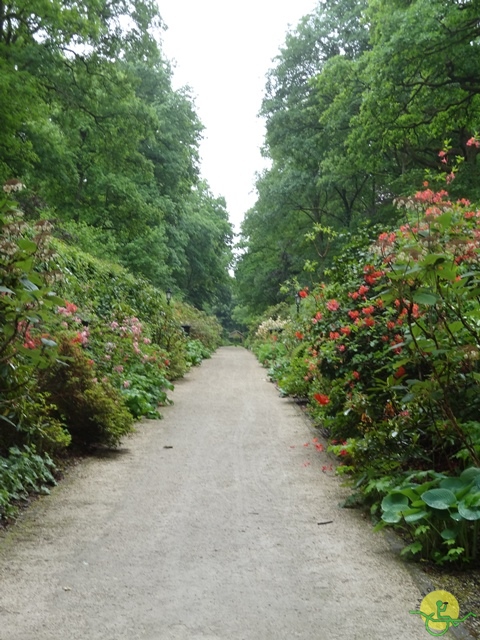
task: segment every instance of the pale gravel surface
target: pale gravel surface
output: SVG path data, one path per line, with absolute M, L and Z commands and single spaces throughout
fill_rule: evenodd
M 163 421 L 146 421 L 118 453 L 81 463 L 50 495 L 37 501 L 23 516 L 19 524 L 0 536 L 0 640 L 266 640 L 299 638 L 305 640 L 414 640 L 430 637 L 410 610 L 416 608 L 420 593 L 404 566 L 394 557 L 381 534 L 374 534 L 358 512 L 337 507 L 345 492 L 338 478 L 320 469 L 331 462 L 310 443 L 315 434 L 295 404 L 280 397 L 252 355 L 244 349 L 225 347 L 175 386 L 174 405 L 165 409 Z

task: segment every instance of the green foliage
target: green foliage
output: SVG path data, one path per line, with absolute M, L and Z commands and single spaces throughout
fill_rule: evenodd
M 278 360 L 275 375 L 275 379 L 281 391 L 287 395 L 300 398 L 307 397 L 309 390 L 309 366 L 307 358 L 305 356 L 305 345 L 300 345 L 293 350 L 286 358 Z
M 252 348 L 256 356 L 261 364 L 266 367 L 270 367 L 283 356 L 286 355 L 286 347 L 280 342 L 273 341 L 257 345 Z
M 20 501 L 26 499 L 30 493 L 49 493 L 49 485 L 57 484 L 53 475 L 55 465 L 47 453 L 42 456 L 37 454 L 34 445 L 21 447 L 13 447 L 9 449 L 7 457 L 0 457 L 0 520 L 14 517 L 17 512 L 17 506 Z
M 186 346 L 186 350 L 187 362 L 192 366 L 197 366 L 201 363 L 203 359 L 209 358 L 211 356 L 211 352 L 204 346 L 200 340 L 194 339 L 196 340 L 187 340 Z

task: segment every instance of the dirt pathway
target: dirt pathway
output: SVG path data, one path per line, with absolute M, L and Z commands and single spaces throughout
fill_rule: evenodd
M 306 640 L 416 640 L 429 637 L 418 618 L 409 614 L 421 595 L 404 567 L 394 558 L 380 534 L 374 534 L 358 512 L 337 508 L 343 492 L 339 479 L 321 469 L 330 462 L 310 444 L 314 434 L 296 406 L 279 397 L 273 385 L 265 381 L 265 372 L 248 351 L 224 347 L 178 385 L 173 395 L 175 405 L 164 410 L 164 420 L 144 423 L 120 452 L 89 461 L 74 470 L 50 496 L 40 499 L 0 541 L 0 640 L 264 640 L 300 638 Z

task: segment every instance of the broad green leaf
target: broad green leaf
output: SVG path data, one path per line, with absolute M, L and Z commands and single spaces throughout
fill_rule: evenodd
M 439 216 L 435 219 L 435 223 L 441 226 L 442 229 L 444 230 L 448 229 L 451 225 L 453 217 L 453 213 L 451 212 L 445 212 Z
M 439 488 L 437 489 L 431 489 L 422 494 L 422 498 L 427 505 L 435 509 L 441 509 L 439 510 L 447 509 L 456 503 L 456 498 L 452 491 L 447 489 Z
M 480 476 L 480 468 L 476 467 L 470 467 L 462 472 L 460 475 L 460 478 L 468 482 L 475 480 L 475 479 L 479 474 Z
M 26 238 L 22 238 L 17 241 L 17 245 L 23 250 L 32 253 L 36 251 L 38 247 L 36 243 Z
M 453 280 L 456 278 L 457 274 L 457 269 L 456 269 L 450 265 L 441 265 L 443 266 L 439 268 L 437 272 L 438 277 L 442 279 L 443 280 Z
M 461 516 L 463 518 L 470 521 L 480 520 L 480 508 L 478 509 L 468 508 L 463 501 L 458 503 L 458 512 Z
M 414 293 L 412 297 L 414 302 L 418 304 L 432 305 L 436 304 L 438 300 L 438 296 L 430 291 L 420 289 Z
M 455 321 L 451 323 L 448 323 L 448 329 L 454 334 L 461 330 L 463 327 L 463 323 L 460 321 Z
M 440 533 L 441 537 L 445 540 L 455 539 L 459 532 L 453 529 L 446 528 Z
M 469 482 L 460 478 L 455 477 L 451 477 L 445 479 L 440 482 L 440 488 L 447 489 L 455 493 L 459 490 L 463 489 L 469 485 Z
M 385 511 L 382 515 L 382 520 L 387 523 L 391 524 L 395 524 L 401 521 L 402 520 L 402 516 L 400 512 L 391 510 L 393 511 Z
M 422 509 L 409 509 L 401 513 L 407 523 L 413 523 L 418 521 L 428 516 L 428 512 Z
M 424 507 L 426 503 L 421 499 L 417 499 L 411 503 L 411 507 L 414 508 L 422 508 Z
M 30 273 L 33 268 L 34 262 L 33 258 L 27 258 L 29 259 L 17 261 L 15 264 L 16 267 L 26 273 Z
M 408 508 L 409 501 L 407 496 L 402 493 L 396 492 L 387 495 L 382 501 L 381 506 L 384 511 L 393 510 L 400 510 Z
M 446 261 L 446 256 L 443 254 L 429 254 L 423 259 L 422 264 L 426 266 L 429 265 L 434 265 L 438 264 L 443 263 Z
M 419 498 L 419 497 L 418 493 L 412 488 L 404 488 L 400 490 L 399 489 L 399 493 L 406 496 L 411 500 L 416 502 Z
M 28 277 L 29 281 L 36 285 L 38 286 L 36 287 L 43 287 L 44 283 L 44 282 L 40 274 L 34 271 L 31 271 L 28 275 Z M 44 295 L 44 292 L 42 292 L 42 295 Z

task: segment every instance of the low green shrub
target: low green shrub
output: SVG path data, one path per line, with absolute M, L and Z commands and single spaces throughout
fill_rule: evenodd
M 272 341 L 252 346 L 252 349 L 261 364 L 266 367 L 270 367 L 283 356 L 287 355 L 287 349 L 283 343 L 275 341 Z
M 66 335 L 59 338 L 59 354 L 61 359 L 55 365 L 43 371 L 39 378 L 40 389 L 48 394 L 54 406 L 53 417 L 62 421 L 66 424 L 74 446 L 81 447 L 96 445 L 116 446 L 124 436 L 133 431 L 133 419 L 123 402 L 120 392 L 113 387 L 106 377 L 99 380 L 95 374 L 94 363 L 79 344 L 70 340 Z
M 26 499 L 30 493 L 49 493 L 49 486 L 57 484 L 53 475 L 55 465 L 47 453 L 42 456 L 37 454 L 34 446 L 26 445 L 22 447 L 10 447 L 7 457 L 0 457 L 0 520 L 14 517 L 18 509 L 15 503 Z
M 122 396 L 126 406 L 132 415 L 136 418 L 142 417 L 153 418 L 160 418 L 161 416 L 158 410 L 159 405 L 167 405 L 170 401 L 167 396 L 166 389 L 173 390 L 173 385 L 167 381 L 163 375 L 157 372 L 156 377 L 153 372 L 149 371 L 147 376 L 145 373 L 136 373 L 131 370 L 128 375 L 128 380 L 125 380 L 120 390 Z
M 310 388 L 310 368 L 309 363 L 306 357 L 306 346 L 302 343 L 293 349 L 291 353 L 286 357 L 282 357 L 278 359 L 272 373 L 272 377 L 277 383 L 281 391 L 287 395 L 298 398 L 307 398 Z
M 187 339 L 185 347 L 186 357 L 187 363 L 191 366 L 197 366 L 201 363 L 203 359 L 207 359 L 211 357 L 211 352 L 200 340 L 196 339 Z

